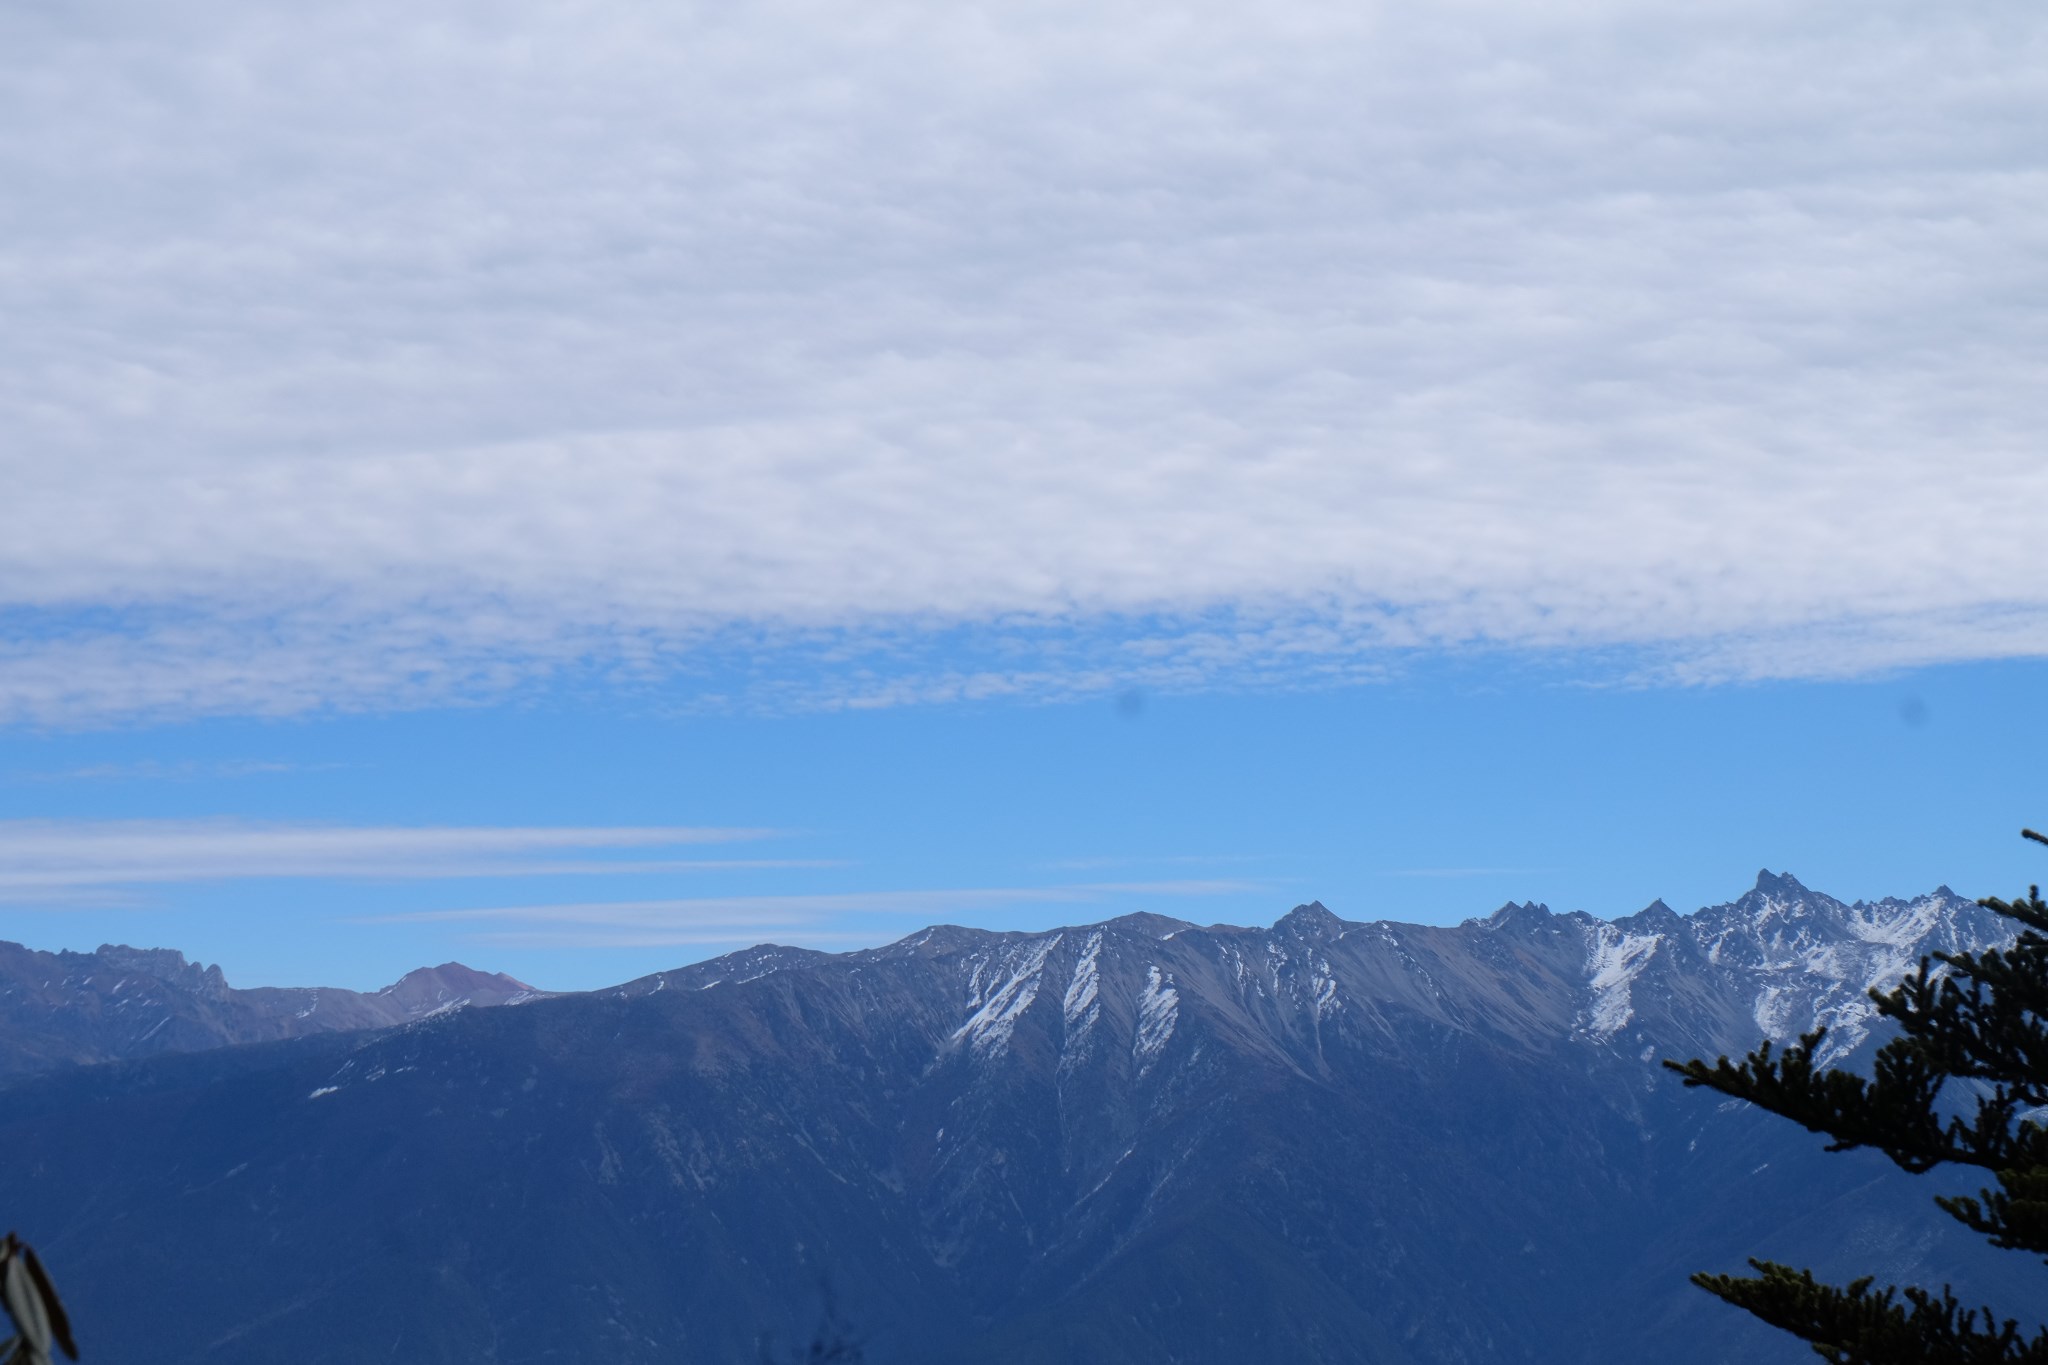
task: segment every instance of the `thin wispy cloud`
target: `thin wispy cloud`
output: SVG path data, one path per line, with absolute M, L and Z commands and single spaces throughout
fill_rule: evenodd
M 471 926 L 463 938 L 508 945 L 608 948 L 740 944 L 764 941 L 852 944 L 893 936 L 907 919 L 921 925 L 951 916 L 1038 906 L 1112 905 L 1117 901 L 1203 898 L 1264 890 L 1263 883 L 1215 879 L 1179 879 L 1158 881 L 1102 882 L 1028 886 L 854 891 L 533 904 L 428 910 L 356 917 L 355 923 L 384 925 L 448 923 Z
M 687 706 L 857 707 L 1373 680 L 1410 653 L 1514 648 L 1587 659 L 1611 677 L 1699 683 L 2048 653 L 2048 548 L 2032 521 L 2048 497 L 2048 338 L 2036 301 L 2048 277 L 2048 22 L 2037 5 L 1528 3 L 956 6 L 781 0 L 716 16 L 688 7 L 369 0 L 279 25 L 253 0 L 185 8 L 83 0 L 0 13 L 0 41 L 29 79 L 0 82 L 0 490 L 0 721 L 55 723 L 469 702 L 569 679 Z
M 1212 866 L 1220 864 L 1240 864 L 1270 860 L 1273 855 L 1253 854 L 1199 854 L 1155 856 L 1135 855 L 1105 855 L 1065 858 L 1046 862 L 1041 866 L 1056 870 L 1079 871 L 1117 867 L 1133 867 Z
M 335 762 L 308 763 L 256 759 L 240 760 L 163 762 L 155 760 L 89 764 L 62 770 L 11 774 L 11 781 L 42 783 L 83 782 L 187 782 L 312 774 L 347 770 L 359 765 Z
M 678 827 L 434 827 L 267 824 L 239 821 L 19 821 L 0 821 L 0 900 L 82 904 L 132 899 L 135 887 L 270 878 L 409 879 L 612 875 L 835 866 L 829 861 L 789 859 L 560 857 L 565 853 L 655 849 L 755 841 L 777 833 L 766 829 Z

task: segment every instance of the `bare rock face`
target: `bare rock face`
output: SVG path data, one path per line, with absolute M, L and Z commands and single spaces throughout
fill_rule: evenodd
M 487 974 L 452 961 L 436 967 L 416 969 L 375 995 L 403 1012 L 403 1019 L 412 1019 L 456 1008 L 521 1003 L 538 998 L 543 993 L 503 973 Z
M 537 998 L 539 993 L 507 976 L 482 974 L 456 963 L 415 971 L 383 991 L 368 994 L 329 988 L 231 988 L 218 967 L 189 962 L 176 950 L 105 945 L 92 953 L 47 953 L 0 941 L 0 1079 L 18 1077 L 69 1064 L 125 1060 L 326 1032 L 387 1027 L 465 1004 L 492 1005 Z
M 519 983 L 443 966 L 356 1001 L 406 1014 L 402 1026 L 55 1073 L 0 1093 L 0 1206 L 36 1239 L 107 1358 L 452 1362 L 744 1360 L 808 1338 L 828 1292 L 874 1362 L 1372 1362 L 1429 1365 L 1654 1358 L 1677 1365 L 1800 1359 L 1807 1352 L 1690 1288 L 1685 1275 L 1765 1254 L 1842 1278 L 1866 1273 L 1941 1283 L 1998 1301 L 2027 1279 L 1932 1210 L 1933 1184 L 1676 1084 L 1658 1059 L 1735 1051 L 1822 1025 L 1851 1064 L 1876 1040 L 1864 988 L 1889 983 L 1926 953 L 2002 942 L 2006 923 L 1949 892 L 1850 906 L 1768 873 L 1740 900 L 1681 916 L 1661 903 L 1614 923 L 1522 904 L 1451 928 L 1346 920 L 1313 903 L 1262 927 L 1203 926 L 1152 914 L 1028 935 L 937 926 L 880 949 L 837 956 L 771 946 L 522 1009 L 447 1009 L 448 1001 L 518 1000 Z M 142 986 L 164 1000 L 197 970 L 177 958 Z M 258 991 L 211 1000 L 197 984 L 176 995 L 221 1011 Z

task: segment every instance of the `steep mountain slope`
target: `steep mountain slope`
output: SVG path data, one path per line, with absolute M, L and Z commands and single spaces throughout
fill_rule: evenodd
M 233 989 L 215 966 L 202 968 L 174 950 L 105 945 L 92 953 L 47 953 L 0 941 L 0 1080 L 70 1064 L 129 1059 L 331 1031 L 390 1027 L 456 1004 L 493 1005 L 535 999 L 539 993 L 506 975 L 486 975 L 456 963 L 416 970 L 383 990 L 369 994 L 329 988 Z
M 1768 875 L 1742 900 L 1682 918 L 1659 906 L 1615 924 L 1521 905 L 1453 928 L 1347 922 L 1312 904 L 1253 930 L 1142 916 L 1036 935 L 937 927 L 882 949 L 836 957 L 768 947 L 586 996 L 435 1016 L 401 1028 L 69 1072 L 15 1086 L 0 1109 L 0 1207 L 36 1236 L 104 1360 L 713 1361 L 750 1359 L 764 1332 L 788 1343 L 813 1324 L 826 1285 L 878 1362 L 1575 1361 L 1609 1358 L 1801 1360 L 1805 1353 L 1685 1286 L 1684 1273 L 1762 1252 L 1836 1271 L 1948 1278 L 1994 1296 L 2029 1274 L 1942 1230 L 1921 1182 L 1670 1082 L 1656 1057 L 1746 1048 L 1764 1025 L 1834 1020 L 1851 1046 L 1862 982 L 1928 946 L 1984 944 L 2004 923 L 1948 893 L 1851 907 Z

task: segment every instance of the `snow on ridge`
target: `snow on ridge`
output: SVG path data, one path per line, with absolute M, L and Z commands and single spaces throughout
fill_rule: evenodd
M 1819 1061 L 1829 1065 L 1862 1044 L 1879 1018 L 1867 992 L 1892 987 L 1916 966 L 1930 939 L 1951 922 L 1949 902 L 1939 895 L 1848 905 L 1818 893 L 1786 895 L 1774 889 L 1688 916 L 1676 942 L 1695 945 L 1707 962 L 1750 982 L 1750 1013 L 1762 1034 L 1783 1042 L 1819 1026 L 1830 1030 Z M 1601 1041 L 1614 1037 L 1634 1018 L 1632 986 L 1663 947 L 1663 934 L 1629 932 L 1604 921 L 1589 921 L 1588 984 L 1592 998 L 1579 1026 L 1582 1035 Z
M 1927 896 L 1902 904 L 1898 902 L 1859 903 L 1849 908 L 1845 921 L 1851 932 L 1862 942 L 1902 947 L 1919 943 L 1942 923 L 1942 905 L 1936 897 Z
M 1631 985 L 1647 966 L 1664 940 L 1661 934 L 1628 934 L 1604 922 L 1595 922 L 1587 966 L 1592 996 L 1583 1031 L 1592 1037 L 1605 1040 L 1621 1030 L 1633 1016 Z
M 1104 934 L 1100 928 L 1091 933 L 1076 964 L 1062 1000 L 1062 1011 L 1065 1025 L 1058 1068 L 1063 1076 L 1077 1069 L 1091 1056 L 1094 1033 L 1102 1011 L 1100 987 L 1100 958 Z
M 1831 1065 L 1857 1048 L 1869 1035 L 1879 1016 L 1868 992 L 1893 988 L 1918 965 L 1919 945 L 1936 925 L 1930 920 L 1914 938 L 1871 938 L 1849 945 L 1822 961 L 1817 953 L 1806 974 L 1812 989 L 1810 1021 L 1795 1029 L 1788 1018 L 1778 1022 L 1778 1028 L 1766 1028 L 1766 1036 L 1782 1040 L 1815 1028 L 1827 1028 L 1828 1035 L 1816 1059 L 1821 1066 Z M 1759 1025 L 1766 1023 L 1761 1005 L 1757 1013 Z M 1937 976 L 1947 968 L 1936 968 Z
M 1093 1024 L 1100 1014 L 1099 991 L 1100 974 L 1099 961 L 1103 938 L 1103 932 L 1098 928 L 1091 935 L 1076 966 L 1063 1000 L 1063 1013 L 1068 1034 L 1080 1034 Z
M 1894 899 L 1848 905 L 1822 897 L 1818 914 L 1810 914 L 1766 938 L 1751 924 L 1724 928 L 1722 938 L 1748 928 L 1761 952 L 1749 969 L 1760 977 L 1751 1016 L 1764 1035 L 1782 1043 L 1819 1027 L 1828 1033 L 1815 1059 L 1820 1066 L 1834 1065 L 1865 1043 L 1881 1017 L 1868 993 L 1889 990 L 1917 968 L 1920 958 L 1938 944 L 1958 937 L 1952 899 L 1937 892 L 1905 901 Z M 1720 962 L 1718 939 L 1709 951 L 1709 961 Z
M 977 1054 L 985 1056 L 999 1055 L 1006 1051 L 1017 1022 L 1036 1000 L 1046 960 L 1064 935 L 1056 933 L 1035 943 L 1026 953 L 1022 965 L 1012 972 L 1006 981 L 983 1000 L 980 996 L 982 965 L 977 965 L 972 983 L 977 995 L 968 1002 L 980 1006 L 951 1036 L 955 1044 L 965 1038 Z
M 1140 1062 L 1140 1077 L 1149 1071 L 1174 1034 L 1178 1013 L 1178 993 L 1170 975 L 1164 975 L 1156 964 L 1148 967 L 1146 984 L 1139 996 L 1137 1020 L 1133 1041 L 1133 1054 Z

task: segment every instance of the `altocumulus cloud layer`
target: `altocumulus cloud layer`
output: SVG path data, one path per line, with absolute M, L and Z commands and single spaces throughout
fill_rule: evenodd
M 596 675 L 702 704 L 847 705 L 978 694 L 1308 681 L 1366 675 L 1399 650 L 1487 647 L 1595 652 L 1655 677 L 1788 676 L 2048 651 L 2045 285 L 2048 281 L 2048 19 L 2036 4 L 1570 2 L 981 4 L 776 0 L 745 6 L 362 0 L 339 8 L 76 0 L 0 9 L 0 482 L 0 719 L 48 721 L 420 704 Z

